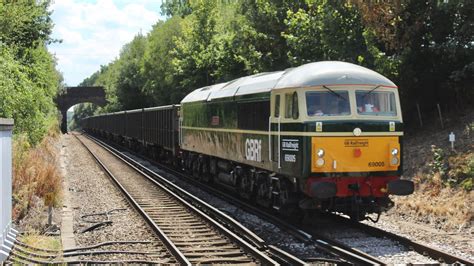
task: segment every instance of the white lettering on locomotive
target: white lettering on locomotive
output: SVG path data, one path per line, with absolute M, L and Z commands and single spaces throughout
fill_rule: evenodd
M 299 140 L 297 139 L 282 139 L 282 150 L 287 151 L 299 151 Z
M 296 154 L 284 154 L 284 161 L 287 162 L 296 162 Z
M 262 154 L 261 156 L 262 147 L 261 142 L 262 144 L 262 140 L 252 139 L 246 139 L 245 146 L 246 160 L 253 161 L 261 162 Z

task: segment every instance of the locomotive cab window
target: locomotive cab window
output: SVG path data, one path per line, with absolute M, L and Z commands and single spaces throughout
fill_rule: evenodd
M 349 100 L 348 91 L 310 91 L 306 92 L 306 102 L 307 112 L 308 116 L 345 116 L 350 115 L 350 104 Z
M 363 115 L 388 116 L 397 116 L 395 96 L 394 92 L 384 91 L 356 91 L 356 98 L 357 110 L 358 114 Z
M 295 91 L 294 93 L 289 93 L 285 94 L 285 118 L 289 118 L 298 119 L 299 115 L 298 104 L 298 95 Z

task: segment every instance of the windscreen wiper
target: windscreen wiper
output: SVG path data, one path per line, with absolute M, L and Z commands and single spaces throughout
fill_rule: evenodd
M 370 94 L 371 93 L 378 88 L 382 86 L 383 85 L 378 85 L 372 89 L 365 94 L 363 95 L 363 99 L 364 98 Z
M 346 101 L 348 101 L 346 98 L 339 94 L 327 87 L 328 86 L 323 85 L 322 87 L 326 89 L 331 92 L 331 93 L 337 97 L 342 99 Z

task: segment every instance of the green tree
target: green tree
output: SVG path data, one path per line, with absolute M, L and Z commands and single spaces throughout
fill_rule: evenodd
M 183 32 L 181 37 L 175 40 L 176 47 L 173 51 L 173 58 L 172 63 L 175 73 L 174 78 L 179 90 L 180 98 L 194 89 L 203 86 L 214 83 L 214 79 L 212 75 L 215 68 L 215 63 L 212 59 L 212 51 L 208 49 L 211 43 L 212 39 L 216 33 L 216 5 L 214 1 L 197 2 L 193 7 L 193 13 L 186 18 L 182 23 Z
M 48 9 L 50 4 L 50 0 L 30 1 L 16 1 L 0 0 L 0 41 L 10 46 L 21 48 L 33 48 L 43 44 L 53 41 L 50 37 L 52 30 L 53 24 L 50 17 L 51 13 Z
M 16 134 L 24 132 L 28 134 L 30 143 L 37 143 L 42 137 L 45 132 L 45 116 L 41 114 L 40 105 L 36 103 L 36 97 L 41 96 L 37 89 L 32 81 L 28 79 L 26 67 L 18 63 L 14 58 L 13 54 L 8 50 L 6 46 L 0 44 L 0 117 L 6 117 L 15 119 L 14 133 Z
M 127 44 L 123 47 L 120 55 L 119 64 L 119 74 L 117 78 L 116 93 L 118 101 L 123 109 L 131 109 L 147 107 L 151 105 L 152 103 L 149 98 L 143 92 L 145 81 L 142 71 L 143 59 L 146 47 L 146 38 L 139 33 L 129 44 Z
M 367 48 L 364 36 L 364 29 L 358 12 L 356 8 L 350 4 L 338 1 L 331 1 L 322 0 L 318 1 L 313 1 L 309 6 L 307 10 L 300 9 L 296 12 L 289 10 L 285 21 L 287 25 L 287 29 L 283 34 L 288 46 L 288 57 L 292 65 L 299 65 L 310 62 L 328 60 L 335 60 L 346 61 L 354 63 L 362 63 L 370 67 L 373 66 L 373 61 Z
M 181 95 L 177 90 L 174 77 L 174 73 L 172 62 L 173 59 L 172 52 L 175 47 L 175 40 L 181 37 L 181 24 L 182 20 L 179 16 L 175 16 L 165 21 L 166 22 L 160 21 L 154 25 L 152 32 L 148 35 L 143 64 L 143 73 L 145 81 L 143 92 L 151 99 L 153 104 L 158 105 L 162 105 L 174 103 L 180 100 Z
M 15 118 L 15 133 L 23 133 L 27 134 L 30 142 L 35 145 L 43 136 L 51 121 L 56 118 L 57 112 L 53 100 L 61 86 L 62 78 L 55 68 L 56 63 L 51 54 L 47 51 L 46 44 L 52 41 L 49 36 L 53 27 L 48 9 L 50 1 L 0 1 L 0 48 L 1 52 L 0 97 L 0 116 Z
M 177 16 L 184 17 L 192 13 L 192 8 L 189 0 L 165 0 L 162 2 L 161 9 L 161 13 L 162 15 L 171 16 L 169 17 Z
M 403 89 L 403 97 L 405 101 L 405 110 L 413 110 L 416 102 L 428 110 L 434 110 L 436 103 L 442 104 L 444 109 L 455 106 L 452 110 L 461 109 L 465 105 L 473 102 L 474 93 L 472 89 L 472 85 L 474 70 L 474 43 L 472 37 L 474 33 L 474 2 L 462 0 L 420 2 L 412 0 L 407 2 L 401 15 L 401 21 L 398 26 L 397 40 L 402 44 L 399 53 L 401 60 L 399 79 L 399 83 Z

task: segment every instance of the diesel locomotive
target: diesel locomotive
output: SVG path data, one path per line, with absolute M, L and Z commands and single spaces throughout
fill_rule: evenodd
M 87 117 L 82 124 L 85 131 L 147 153 L 151 157 L 173 164 L 190 172 L 196 178 L 204 182 L 212 182 L 236 192 L 242 197 L 257 204 L 287 214 L 297 210 L 309 210 L 314 209 L 344 213 L 358 220 L 365 218 L 370 212 L 379 214 L 393 205 L 388 195 L 410 195 L 415 188 L 411 181 L 402 179 L 402 152 L 403 122 L 397 86 L 387 78 L 369 69 L 349 63 L 334 61 L 325 61 L 307 64 L 282 71 L 258 74 L 194 90 L 177 105 L 141 109 Z

